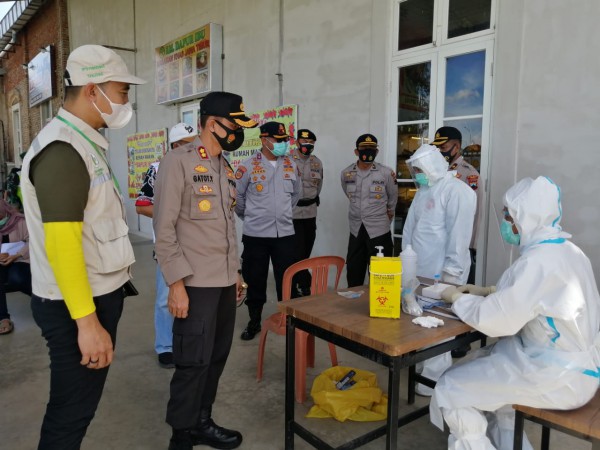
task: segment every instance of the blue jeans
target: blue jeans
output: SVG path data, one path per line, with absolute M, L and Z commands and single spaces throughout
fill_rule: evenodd
M 167 306 L 167 302 L 169 289 L 164 279 L 158 263 L 156 266 L 156 289 L 155 312 L 155 350 L 157 354 L 168 352 L 172 352 L 172 333 L 173 317 L 169 311 Z

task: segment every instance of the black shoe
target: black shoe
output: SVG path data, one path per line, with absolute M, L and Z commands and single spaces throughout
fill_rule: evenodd
M 261 326 L 260 321 L 250 320 L 247 326 L 241 335 L 241 339 L 247 341 L 252 340 L 261 330 Z
M 158 363 L 160 367 L 169 369 L 174 368 L 175 368 L 175 365 L 173 359 L 173 353 L 171 352 L 164 352 L 159 354 L 158 355 Z
M 470 344 L 467 345 L 451 351 L 451 354 L 452 358 L 462 358 L 466 356 L 467 354 L 471 349 L 471 348 Z
M 193 445 L 191 432 L 187 430 L 174 430 L 169 444 L 168 450 L 193 450 Z
M 242 442 L 242 435 L 237 431 L 224 428 L 215 424 L 213 420 L 209 418 L 203 421 L 199 427 L 191 430 L 191 439 L 193 445 L 206 445 L 218 449 L 234 449 L 240 446 Z

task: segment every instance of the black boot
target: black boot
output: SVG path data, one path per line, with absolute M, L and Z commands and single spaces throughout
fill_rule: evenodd
M 250 320 L 247 326 L 241 335 L 241 339 L 247 341 L 252 340 L 261 330 L 261 325 L 260 321 L 258 321 Z
M 241 335 L 241 339 L 247 341 L 252 340 L 261 330 L 261 324 L 262 306 L 259 307 L 253 306 L 252 307 L 248 306 L 250 320 L 246 328 Z
M 177 430 L 173 429 L 172 436 L 169 445 L 168 450 L 193 450 L 192 436 L 190 430 Z
M 206 445 L 218 449 L 234 449 L 240 446 L 242 441 L 242 435 L 238 431 L 226 429 L 215 424 L 211 417 L 212 407 L 203 407 L 200 412 L 200 419 L 199 426 L 191 431 L 191 437 L 193 445 Z

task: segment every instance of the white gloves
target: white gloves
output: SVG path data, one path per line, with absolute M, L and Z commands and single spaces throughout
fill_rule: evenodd
M 469 284 L 458 287 L 461 292 L 484 297 L 496 292 L 496 286 L 490 286 L 488 287 L 484 286 L 480 286 Z
M 448 286 L 441 294 L 441 298 L 447 303 L 454 303 L 463 293 L 460 289 L 460 287 L 452 286 Z
M 442 280 L 440 281 L 444 282 L 459 285 L 461 284 L 461 282 L 459 278 L 455 276 L 449 274 L 445 272 L 443 272 L 442 275 Z
M 471 284 L 456 287 L 455 286 L 451 286 L 445 289 L 441 294 L 443 300 L 448 303 L 454 303 L 461 295 L 466 294 L 470 294 L 484 297 L 496 292 L 496 286 L 492 286 L 486 287 L 473 285 Z
M 402 295 L 402 311 L 407 314 L 415 316 L 421 316 L 423 312 L 421 307 L 416 300 L 414 293 L 410 292 L 412 293 L 407 293 Z

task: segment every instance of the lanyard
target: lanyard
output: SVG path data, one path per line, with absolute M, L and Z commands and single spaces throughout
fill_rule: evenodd
M 56 118 L 63 122 L 77 132 L 93 147 L 97 154 L 107 166 L 112 178 L 114 184 L 116 188 L 120 195 L 122 195 L 121 191 L 120 186 L 110 166 L 103 153 L 99 150 L 97 145 L 75 125 L 66 119 L 61 116 L 57 115 Z

